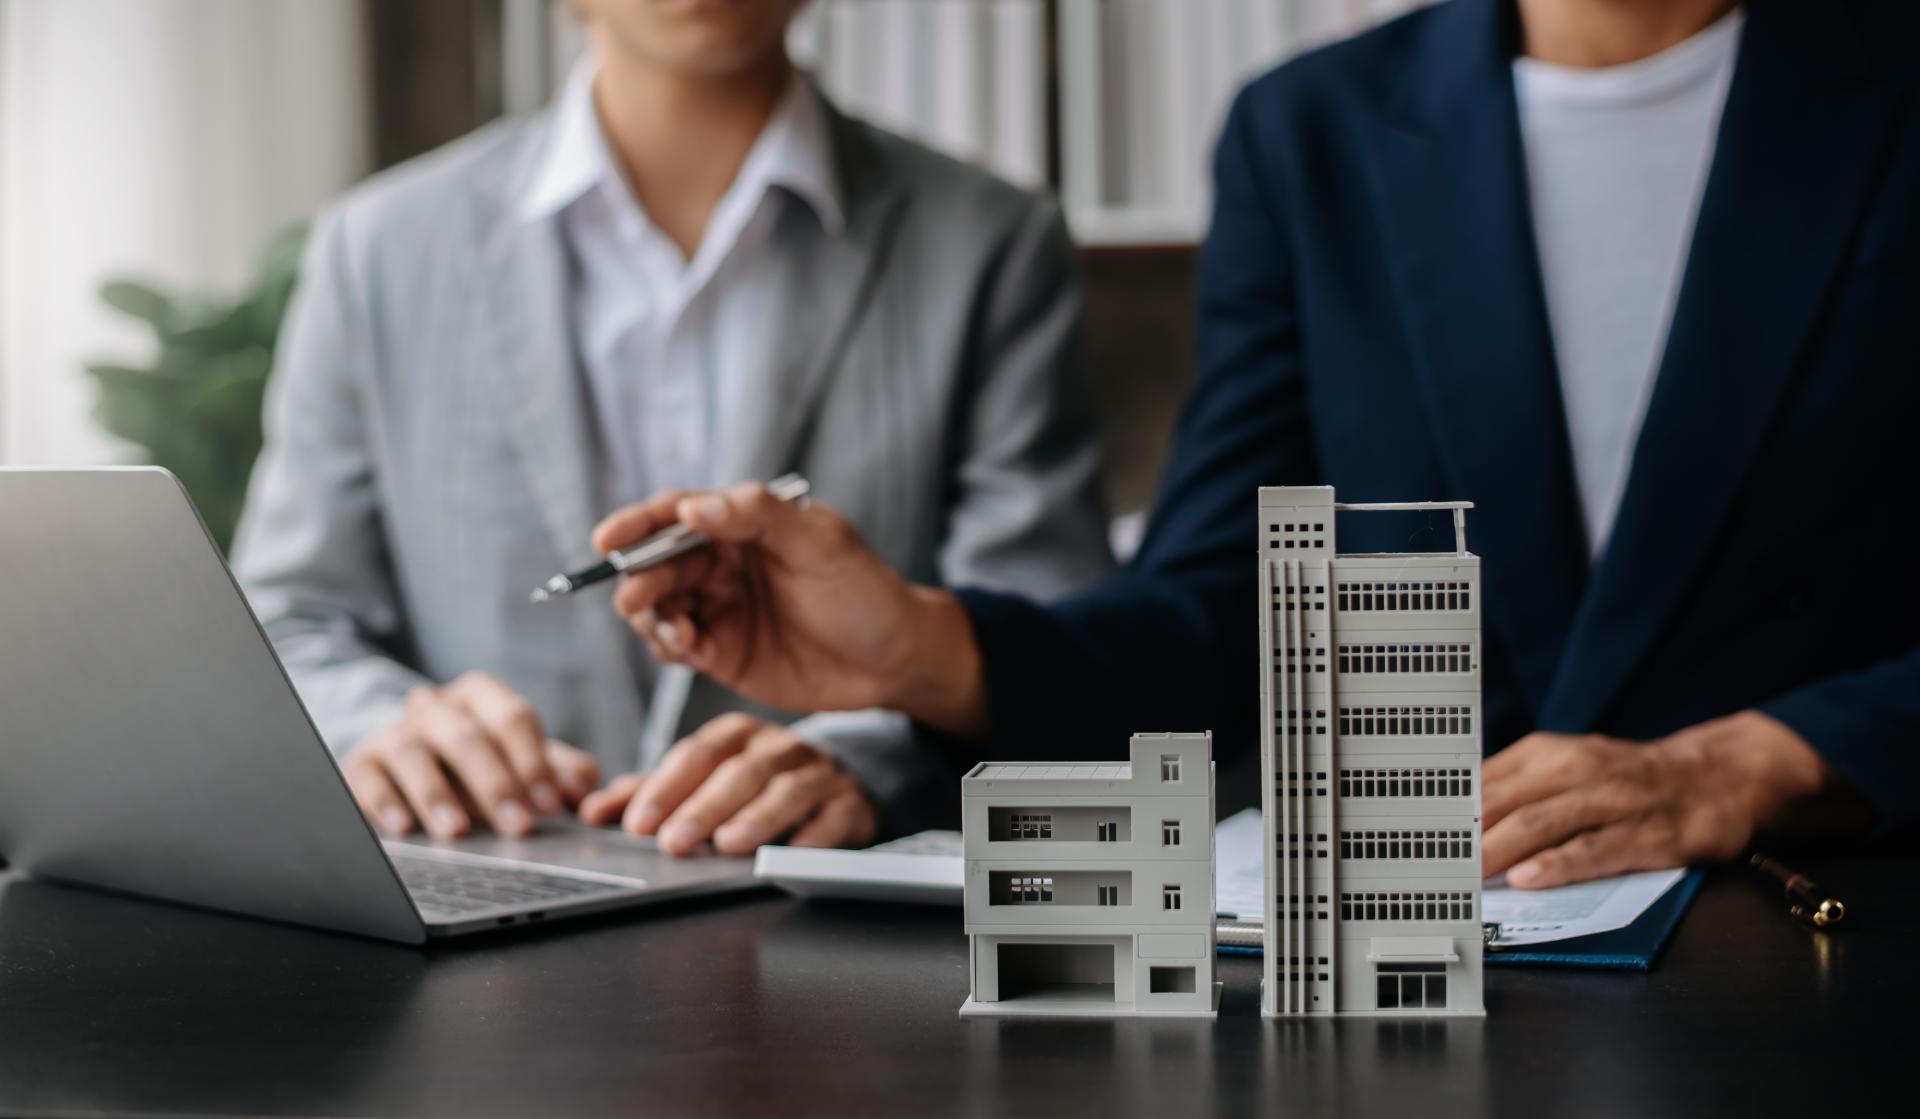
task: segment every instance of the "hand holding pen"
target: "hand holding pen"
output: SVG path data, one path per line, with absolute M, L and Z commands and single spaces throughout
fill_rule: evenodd
M 720 491 L 664 494 L 613 514 L 594 531 L 594 546 L 606 552 L 625 549 L 679 523 L 711 541 L 709 545 L 623 576 L 612 603 L 662 662 L 688 665 L 746 697 L 784 709 L 820 711 L 888 707 L 955 734 L 969 728 L 948 725 L 979 707 L 968 702 L 981 691 L 979 654 L 966 613 L 952 593 L 911 584 L 873 552 L 850 521 L 826 504 L 783 501 L 757 482 Z
M 660 565 L 709 543 L 710 539 L 682 523 L 676 523 L 647 536 L 634 545 L 609 551 L 605 559 L 594 565 L 571 572 L 556 574 L 530 593 L 530 602 L 539 603 L 570 594 L 623 573 L 643 571 Z M 809 481 L 797 474 L 786 474 L 765 485 L 767 493 L 783 501 L 797 504 L 804 501 L 810 491 Z

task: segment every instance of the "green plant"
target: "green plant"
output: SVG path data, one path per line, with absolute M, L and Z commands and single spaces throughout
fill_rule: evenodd
M 261 447 L 261 406 L 277 336 L 296 281 L 306 229 L 299 225 L 276 236 L 263 251 L 250 287 L 238 300 L 169 295 L 147 284 L 125 279 L 110 280 L 100 288 L 100 298 L 110 306 L 151 326 L 158 343 L 157 356 L 147 367 L 101 362 L 86 366 L 100 389 L 94 415 L 103 428 L 141 449 L 144 461 L 168 468 L 182 480 L 223 551 L 229 547 L 240 514 L 251 469 Z

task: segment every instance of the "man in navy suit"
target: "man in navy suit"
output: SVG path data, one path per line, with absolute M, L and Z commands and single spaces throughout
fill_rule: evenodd
M 1472 499 L 1484 588 L 1487 737 L 1485 869 L 1526 887 L 1736 855 L 1762 830 L 1912 828 L 1920 814 L 1920 583 L 1901 566 L 1920 544 L 1920 519 L 1908 508 L 1920 375 L 1920 6 L 1885 0 L 1451 0 L 1282 67 L 1242 91 L 1218 142 L 1215 215 L 1200 267 L 1201 367 L 1143 549 L 1128 569 L 1094 590 L 1050 607 L 1006 595 L 913 588 L 886 571 L 831 510 L 791 511 L 754 490 L 660 497 L 603 522 L 596 542 L 611 547 L 679 518 L 728 543 L 625 583 L 616 603 L 660 652 L 780 706 L 894 707 L 945 733 L 964 757 L 1103 756 L 1135 729 L 1212 726 L 1227 750 L 1256 741 L 1256 486 L 1332 483 L 1345 501 Z M 1356 522 L 1341 544 L 1400 548 Z

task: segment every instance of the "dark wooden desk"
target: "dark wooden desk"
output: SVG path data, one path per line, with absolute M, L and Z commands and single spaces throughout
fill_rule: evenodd
M 962 1022 L 966 956 L 957 911 L 799 904 L 774 895 L 418 951 L 0 877 L 0 1113 L 11 1115 L 119 1112 L 381 1115 L 816 1114 L 836 1116 L 1138 1114 L 1638 1116 L 1915 1114 L 1920 1111 L 1920 1068 L 1913 1062 L 1919 1003 L 1920 856 L 1905 853 L 1808 862 L 1855 910 L 1845 931 L 1821 935 L 1788 922 L 1776 897 L 1739 871 L 1712 876 L 1667 955 L 1652 975 L 1503 970 L 1490 974 L 1486 1020 L 1265 1022 L 1258 1017 L 1255 962 L 1223 959 L 1226 992 L 1218 1022 Z

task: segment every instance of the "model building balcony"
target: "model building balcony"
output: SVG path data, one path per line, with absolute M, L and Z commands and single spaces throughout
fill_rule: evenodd
M 990 842 L 1130 842 L 1132 837 L 1132 809 L 1124 805 L 1070 806 L 1046 805 L 1030 807 L 993 807 L 988 810 L 987 835 Z
M 1199 859 L 1138 861 L 1108 863 L 975 860 L 967 866 L 965 888 L 969 932 L 1030 926 L 1102 923 L 1118 928 L 1149 928 L 1194 924 L 1196 914 L 1206 918 L 1213 910 L 1213 884 L 1209 876 L 1211 858 L 1205 853 Z
M 1054 870 L 1021 869 L 989 871 L 987 893 L 989 906 L 1128 907 L 1133 903 L 1132 873 L 1124 871 Z

